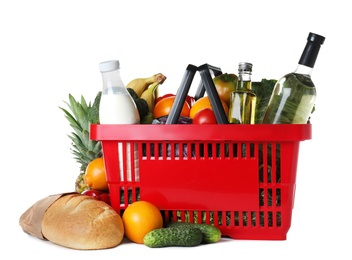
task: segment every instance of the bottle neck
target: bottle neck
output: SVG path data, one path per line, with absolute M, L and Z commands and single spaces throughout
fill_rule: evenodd
M 312 73 L 313 69 L 314 68 L 310 67 L 300 64 L 299 63 L 295 71 L 294 72 L 294 73 L 299 74 L 305 75 L 310 77 Z
M 296 69 L 294 73 L 310 76 L 314 67 L 317 57 L 318 56 L 321 44 L 319 43 L 308 41 L 303 51 L 299 61 Z
M 251 73 L 246 71 L 244 72 L 239 73 L 238 78 L 237 89 L 240 90 L 250 90 L 252 89 L 251 78 Z
M 103 88 L 103 90 L 120 87 L 125 87 L 125 86 L 121 79 L 119 70 L 112 70 L 114 71 L 102 72 Z
M 308 41 L 303 51 L 299 61 L 298 64 L 306 66 L 311 68 L 315 68 L 314 67 L 321 45 L 320 43 Z

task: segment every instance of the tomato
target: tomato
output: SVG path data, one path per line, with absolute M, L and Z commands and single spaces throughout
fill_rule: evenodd
M 156 118 L 160 118 L 160 117 L 169 115 L 170 112 L 176 96 L 174 95 L 175 96 L 170 96 L 162 99 L 157 103 L 155 105 L 153 113 L 155 119 Z M 181 111 L 180 116 L 189 117 L 190 108 L 189 104 L 185 101 Z
M 156 103 L 157 103 L 163 99 L 167 97 L 174 96 L 175 96 L 175 94 L 169 93 L 167 94 L 166 94 L 162 96 L 157 97 L 157 98 L 155 102 Z
M 230 102 L 230 93 L 234 91 L 235 91 L 237 84 L 238 79 L 237 75 L 224 73 L 218 76 L 214 77 L 213 81 L 216 88 L 218 94 L 221 99 L 229 106 Z
M 187 94 L 186 99 L 185 101 L 189 104 L 190 108 L 194 103 L 195 101 L 194 97 L 193 97 L 189 95 L 188 96 Z M 167 97 L 173 96 L 177 96 L 174 94 L 169 93 L 167 94 L 166 94 L 157 98 L 155 103 L 157 103 L 163 99 Z
M 105 192 L 103 192 L 99 190 L 95 190 L 91 189 L 93 190 L 87 190 L 82 193 L 83 194 L 89 196 L 90 196 L 98 200 L 104 201 L 106 203 L 110 205 L 111 205 L 110 196 L 110 194 Z
M 195 102 L 195 98 L 189 95 L 186 96 L 186 101 L 189 105 L 191 108 Z
M 209 108 L 205 108 L 196 113 L 193 119 L 193 124 L 217 124 L 217 122 L 215 114 L 213 110 Z

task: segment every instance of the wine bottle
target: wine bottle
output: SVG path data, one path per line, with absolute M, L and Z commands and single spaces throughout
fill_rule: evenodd
M 306 45 L 299 61 L 297 69 L 295 71 L 284 76 L 277 81 L 268 104 L 263 120 L 262 124 L 304 124 L 308 123 L 316 101 L 316 88 L 311 78 L 311 74 L 314 66 L 321 46 L 325 42 L 325 37 L 314 33 L 309 33 Z

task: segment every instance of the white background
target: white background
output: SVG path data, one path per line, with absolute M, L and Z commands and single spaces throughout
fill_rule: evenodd
M 0 1 L 0 20 L 1 38 L 0 43 L 1 129 L 1 150 L 0 184 L 2 189 L 1 226 L 1 254 L 17 258 L 22 254 L 42 259 L 134 259 L 138 257 L 158 259 L 175 259 L 197 257 L 251 259 L 351 259 L 351 180 L 351 78 L 351 32 L 349 27 L 352 23 L 347 1 L 273 1 L 227 1 L 223 0 L 211 1 L 104 1 L 14 1 Z M 70 92 L 78 100 L 82 94 L 90 102 L 101 88 L 101 76 L 97 66 L 99 62 L 111 59 L 119 59 L 125 84 L 136 77 L 146 77 L 161 72 L 168 77 L 160 90 L 165 93 L 177 90 L 187 64 L 201 65 L 207 63 L 218 66 L 225 72 L 237 73 L 238 62 L 244 61 L 253 62 L 253 79 L 277 78 L 295 69 L 309 32 L 314 32 L 327 37 L 322 47 L 312 76 L 318 91 L 316 110 L 312 117 L 313 129 L 313 139 L 301 143 L 298 168 L 296 197 L 291 228 L 285 241 L 251 241 L 224 239 L 217 244 L 191 248 L 150 249 L 142 245 L 125 243 L 111 250 L 89 251 L 70 250 L 26 235 L 18 224 L 19 216 L 36 201 L 51 194 L 72 191 L 79 169 L 70 152 L 71 143 L 67 135 L 72 131 L 58 106 L 64 106 Z

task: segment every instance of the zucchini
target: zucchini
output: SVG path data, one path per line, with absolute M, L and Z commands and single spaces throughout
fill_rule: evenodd
M 144 238 L 144 244 L 151 248 L 155 248 L 175 246 L 182 247 L 190 247 L 199 245 L 202 242 L 203 234 L 200 230 L 196 228 L 182 227 L 170 227 L 168 228 L 161 228 L 153 230 L 146 234 Z
M 172 222 L 168 224 L 168 227 L 183 227 L 187 228 L 191 227 L 198 228 L 203 234 L 202 244 L 206 244 L 218 242 L 221 238 L 221 230 L 216 227 L 212 225 L 203 223 L 198 223 L 180 222 Z

